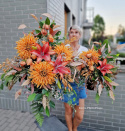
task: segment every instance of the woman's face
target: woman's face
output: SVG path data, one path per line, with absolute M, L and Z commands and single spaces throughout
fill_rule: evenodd
M 80 33 L 78 33 L 80 32 L 75 29 L 71 29 L 69 33 L 69 40 L 72 40 L 73 37 L 75 37 L 75 40 L 71 42 L 78 42 L 81 37 Z

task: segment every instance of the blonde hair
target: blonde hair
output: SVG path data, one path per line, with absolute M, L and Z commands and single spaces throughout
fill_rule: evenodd
M 82 36 L 83 32 L 82 28 L 77 25 L 73 25 L 69 27 L 68 30 L 68 36 L 72 28 L 73 29 L 74 29 L 78 31 L 81 36 Z

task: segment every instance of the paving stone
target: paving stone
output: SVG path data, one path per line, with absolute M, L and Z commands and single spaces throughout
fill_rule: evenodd
M 15 125 L 16 121 L 17 120 L 13 120 L 12 122 L 9 122 L 11 123 L 7 126 L 11 128 Z
M 1 122 L 0 120 L 0 126 L 2 126 L 7 120 L 7 118 L 3 118 Z
M 25 124 L 27 123 L 23 122 L 19 125 L 18 129 L 22 129 L 27 125 Z
M 38 129 L 37 127 L 35 131 L 40 131 L 39 127 Z
M 5 127 L 7 128 L 3 129 L 3 131 L 9 131 L 11 129 L 9 127 Z
M 37 127 L 38 126 L 34 123 L 33 123 L 29 130 L 31 131 L 35 131 Z
M 35 121 L 35 119 L 31 119 L 27 124 L 29 126 L 31 126 Z
M 12 117 L 8 119 L 7 122 L 12 122 L 14 119 L 14 117 Z
M 0 131 L 3 131 L 8 125 L 8 123 L 6 122 L 0 126 Z
M 24 131 L 29 131 L 29 128 L 31 127 L 26 126 L 21 130 Z
M 10 130 L 11 131 L 17 131 L 17 128 L 20 126 L 16 124 L 14 125 L 13 126 Z

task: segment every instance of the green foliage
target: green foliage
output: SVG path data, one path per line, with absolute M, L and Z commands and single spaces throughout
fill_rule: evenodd
M 1 80 L 4 80 L 5 73 L 1 75 Z
M 50 21 L 48 17 L 47 17 L 45 21 L 45 24 L 50 25 Z
M 114 60 L 115 59 L 119 57 L 119 54 L 115 54 L 110 56 L 113 56 Z
M 35 30 L 36 34 L 40 33 L 42 31 L 39 30 Z
M 50 26 L 52 29 L 54 25 L 55 25 L 57 24 L 53 21 Z
M 49 89 L 48 91 L 44 89 L 42 91 L 42 95 L 46 95 L 48 98 L 50 95 Z
M 114 91 L 116 87 L 117 86 L 113 86 Z
M 32 108 L 32 113 L 34 113 L 34 115 L 36 119 L 36 120 L 41 128 L 44 118 L 42 113 L 44 110 L 43 105 L 37 102 L 32 101 L 34 102 L 30 105 Z
M 44 23 L 41 21 L 40 20 L 39 25 L 42 29 Z
M 119 57 L 125 57 L 125 53 L 120 52 L 116 52 L 119 54 Z
M 98 38 L 103 36 L 105 29 L 105 23 L 103 17 L 99 16 L 101 15 L 96 15 L 94 19 L 94 24 L 92 28 L 92 29 L 94 33 L 93 34 L 93 38 Z
M 44 94 L 48 97 L 49 97 L 50 93 L 49 91 Z
M 41 113 L 37 113 L 35 116 L 36 120 L 38 123 L 40 127 L 41 127 L 44 120 L 44 118 L 42 114 Z
M 54 35 L 59 36 L 61 35 L 61 31 L 59 31 Z
M 5 77 L 5 81 L 9 81 L 8 82 L 12 80 L 14 77 L 14 75 L 10 75 Z
M 49 102 L 50 107 L 55 108 L 55 103 L 52 101 Z
M 104 79 L 109 82 L 112 82 L 112 80 L 108 77 L 107 76 L 103 76 Z
M 36 93 L 34 93 L 30 95 L 29 96 L 27 100 L 28 102 L 33 101 L 36 95 Z
M 57 79 L 56 83 L 57 83 L 58 88 L 61 89 L 61 84 L 59 80 Z
M 104 47 L 108 48 L 109 41 L 107 40 L 109 39 L 105 39 L 103 42 L 103 46 L 105 44 L 107 45 Z
M 49 111 L 48 106 L 46 106 L 46 110 L 44 111 L 46 111 L 46 115 L 49 117 L 50 116 L 50 112 Z
M 3 90 L 4 87 L 3 82 L 0 86 L 0 90 Z
M 3 85 L 8 86 L 8 84 L 12 81 L 15 76 L 13 75 L 4 76 L 6 75 L 4 74 L 2 74 L 1 78 L 3 82 Z
M 96 93 L 96 95 L 95 99 L 98 105 L 99 101 L 100 95 L 99 97 L 98 93 Z
M 42 94 L 36 94 L 35 99 L 34 97 L 34 101 L 38 101 L 42 98 Z
M 47 92 L 47 90 L 45 89 L 44 90 L 43 88 L 42 93 L 44 96 Z

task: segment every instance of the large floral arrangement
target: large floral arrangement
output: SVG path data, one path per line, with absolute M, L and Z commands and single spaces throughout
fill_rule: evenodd
M 75 92 L 69 83 L 76 82 L 79 86 L 85 82 L 86 88 L 93 90 L 97 88 L 97 93 L 96 97 L 97 103 L 104 86 L 108 91 L 110 96 L 114 101 L 114 96 L 112 86 L 115 88 L 118 84 L 113 81 L 117 73 L 117 69 L 112 62 L 114 62 L 117 55 L 110 55 L 110 47 L 107 41 L 103 44 L 95 42 L 96 45 L 92 46 L 90 50 L 81 53 L 78 58 L 74 57 L 78 55 L 78 53 L 73 51 L 69 46 L 64 45 L 71 42 L 71 41 L 60 38 L 61 31 L 55 29 L 61 26 L 56 24 L 54 20 L 50 21 L 53 17 L 49 14 L 45 13 L 43 15 L 47 17 L 43 22 L 40 17 L 40 22 L 35 15 L 31 14 L 32 17 L 36 19 L 39 25 L 39 29 L 33 30 L 28 34 L 24 33 L 24 37 L 17 41 L 15 49 L 17 50 L 18 55 L 11 59 L 7 58 L 5 62 L 3 62 L 0 66 L 4 73 L 1 74 L 1 78 L 2 82 L 0 86 L 1 91 L 6 85 L 10 91 L 14 84 L 19 81 L 22 87 L 15 93 L 15 100 L 21 95 L 23 87 L 28 90 L 27 95 L 27 101 L 32 102 L 31 107 L 36 119 L 41 127 L 43 120 L 43 112 L 45 111 L 47 116 L 51 115 L 50 114 L 50 107 L 54 108 L 55 106 L 54 102 L 50 99 L 53 97 L 57 99 L 61 99 L 64 93 L 68 93 L 69 95 Z M 23 29 L 27 26 L 23 24 L 19 26 L 19 29 Z M 62 89 L 63 94 L 57 90 Z M 62 83 L 65 88 L 60 88 Z M 65 43 L 61 42 L 65 40 Z M 75 38 L 71 39 L 74 40 Z
M 118 72 L 118 68 L 116 64 L 116 58 L 120 55 L 118 54 L 111 54 L 111 49 L 108 40 L 106 40 L 102 43 L 103 42 L 94 42 L 91 45 L 89 41 L 90 49 L 86 52 L 83 51 L 79 56 L 79 60 L 78 58 L 77 61 L 72 62 L 71 65 L 75 67 L 74 70 L 74 76 L 75 80 L 78 85 L 79 86 L 85 82 L 85 85 L 87 89 L 91 90 L 95 90 L 97 91 L 95 99 L 98 104 L 99 100 L 99 99 L 102 92 L 104 88 L 105 88 L 108 93 L 108 97 L 109 95 L 112 100 L 115 100 L 113 89 L 115 89 L 119 84 L 114 81 Z

